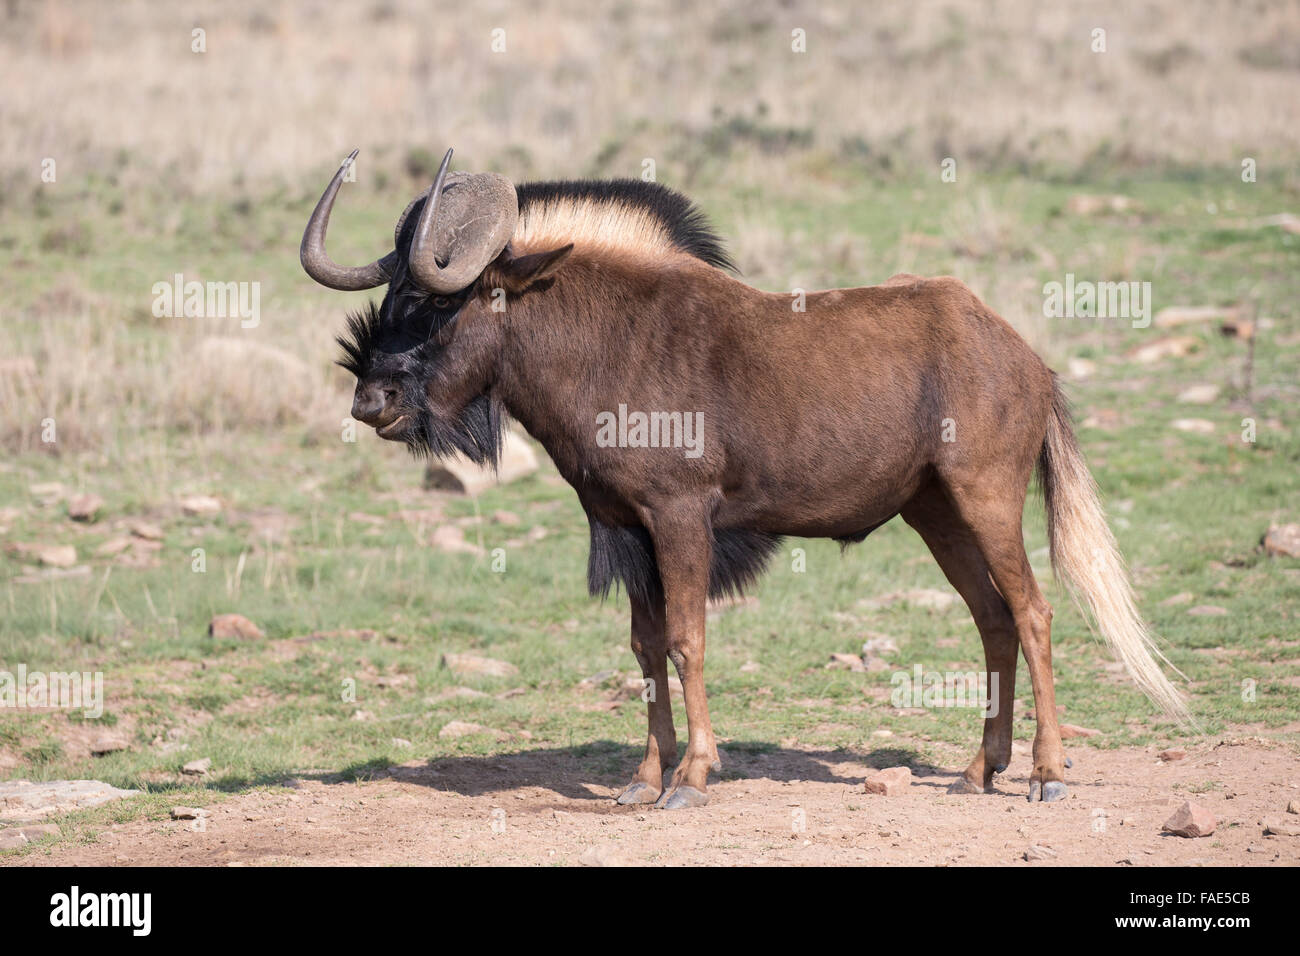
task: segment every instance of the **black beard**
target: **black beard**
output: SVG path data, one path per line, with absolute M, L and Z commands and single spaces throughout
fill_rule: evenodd
M 464 408 L 451 425 L 436 421 L 426 406 L 414 418 L 414 423 L 399 436 L 415 457 L 445 458 L 457 452 L 476 464 L 497 467 L 504 438 L 505 418 L 501 404 L 485 393 L 476 397 Z

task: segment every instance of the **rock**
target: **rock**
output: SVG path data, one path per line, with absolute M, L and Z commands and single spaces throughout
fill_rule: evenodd
M 1266 835 L 1289 836 L 1293 837 L 1300 836 L 1300 823 L 1290 821 L 1276 817 L 1271 817 L 1264 820 L 1264 831 Z
M 863 642 L 862 651 L 864 657 L 884 655 L 898 652 L 898 646 L 892 637 L 885 635 L 873 635 Z
M 453 720 L 443 726 L 439 731 L 438 735 L 440 739 L 456 739 L 477 734 L 492 733 L 486 728 L 476 723 Z
M 112 557 L 122 553 L 131 548 L 134 542 L 134 538 L 123 536 L 119 536 L 110 539 L 101 544 L 95 551 L 96 556 L 103 557 Z
M 1167 762 L 1175 762 L 1184 760 L 1187 756 L 1186 750 L 1182 749 L 1168 749 L 1159 752 L 1158 756 L 1161 761 Z
M 87 522 L 93 521 L 105 504 L 104 499 L 94 493 L 87 493 L 71 498 L 68 503 L 68 515 L 72 520 Z
M 864 786 L 865 792 L 875 794 L 889 796 L 896 796 L 906 791 L 910 787 L 912 776 L 910 769 L 906 767 L 894 767 L 878 771 L 866 780 Z
M 1083 738 L 1096 736 L 1100 735 L 1100 731 L 1071 724 L 1064 723 L 1060 725 L 1060 735 L 1062 740 L 1076 738 Z
M 1036 861 L 1052 859 L 1056 858 L 1058 855 L 1057 851 L 1047 845 L 1033 844 L 1022 854 L 1022 858 L 1027 861 Z
M 464 686 L 458 686 L 445 690 L 434 696 L 426 699 L 426 703 L 434 703 L 450 699 L 466 699 L 485 698 L 490 695 L 482 691 Z
M 1083 380 L 1088 378 L 1095 374 L 1097 367 L 1096 363 L 1090 360 L 1079 358 L 1070 358 L 1067 363 L 1067 373 L 1070 378 L 1076 380 Z
M 183 765 L 182 772 L 187 775 L 200 776 L 207 775 L 211 767 L 212 763 L 211 758 L 204 758 L 192 761 Z
M 1129 197 L 1116 194 L 1109 195 L 1077 194 L 1070 197 L 1067 201 L 1067 212 L 1076 215 L 1094 215 L 1108 213 L 1120 213 L 1136 208 L 1136 203 Z
M 1293 814 L 1300 814 L 1300 800 L 1293 800 L 1288 803 L 1287 812 Z
M 602 671 L 584 678 L 579 681 L 579 686 L 584 687 L 592 687 L 602 685 L 614 678 L 618 677 L 620 672 L 617 670 L 611 669 Z
M 1265 535 L 1262 542 L 1266 554 L 1276 557 L 1300 558 L 1300 524 L 1273 525 Z
M 492 520 L 496 523 L 505 526 L 518 526 L 521 522 L 520 516 L 512 512 L 503 510 L 496 510 L 492 516 Z
M 157 541 L 161 541 L 163 537 L 163 530 L 158 525 L 142 520 L 135 520 L 127 523 L 127 530 L 134 536 L 146 540 Z
M 121 751 L 129 749 L 131 743 L 123 733 L 112 731 L 101 731 L 90 740 L 88 747 L 93 756 L 103 756 L 109 753 Z
M 6 850 L 15 849 L 51 836 L 57 837 L 61 834 L 59 828 L 52 824 L 13 827 L 0 830 L 0 850 Z
M 95 806 L 118 799 L 139 794 L 139 790 L 120 790 L 100 781 L 90 780 L 48 781 L 37 783 L 25 780 L 0 782 L 0 818 L 20 820 L 29 820 L 86 807 Z
M 1199 434 L 1212 434 L 1216 431 L 1214 423 L 1208 420 L 1196 418 L 1175 419 L 1171 423 L 1171 427 L 1180 431 Z
M 579 858 L 580 865 L 591 867 L 621 867 L 629 865 L 613 846 L 599 845 L 588 848 Z
M 1212 605 L 1198 605 L 1188 609 L 1187 614 L 1193 616 L 1223 616 L 1229 613 L 1227 609 L 1220 606 Z
M 863 672 L 866 670 L 862 658 L 857 655 L 841 653 L 832 653 L 830 656 L 830 661 L 825 665 L 827 669 L 835 669 L 848 670 L 856 672 Z
M 536 454 L 526 438 L 514 429 L 508 429 L 504 436 L 499 465 L 495 472 L 489 467 L 476 465 L 459 455 L 431 462 L 426 470 L 424 484 L 428 489 L 449 491 L 476 496 L 485 489 L 501 484 L 507 484 L 538 470 L 538 462 Z
M 23 559 L 34 560 L 43 565 L 56 568 L 72 568 L 76 563 L 77 558 L 75 546 L 70 545 L 55 545 L 39 543 L 14 543 L 7 546 L 6 550 Z
M 1222 319 L 1234 320 L 1239 317 L 1241 310 L 1236 307 L 1224 307 L 1214 306 L 1192 307 L 1173 306 L 1162 309 L 1154 316 L 1153 325 L 1159 328 L 1171 328 L 1181 325 L 1215 321 Z
M 1236 320 L 1225 320 L 1220 324 L 1220 334 L 1228 338 L 1236 338 L 1247 340 L 1254 338 L 1256 329 L 1256 323 L 1249 319 L 1240 319 Z
M 171 807 L 170 815 L 173 820 L 192 820 L 210 816 L 210 812 L 206 809 L 180 806 Z
M 1131 350 L 1127 355 L 1130 359 L 1140 364 L 1153 364 L 1164 359 L 1182 357 L 1201 348 L 1201 340 L 1194 336 L 1173 336 L 1155 341 Z
M 241 615 L 233 613 L 227 613 L 214 616 L 209 624 L 208 631 L 209 636 L 218 639 L 261 639 L 265 637 L 264 633 L 249 619 Z
M 1196 838 L 1209 836 L 1214 832 L 1217 822 L 1213 814 L 1204 807 L 1186 800 L 1163 825 L 1162 830 L 1187 838 Z
M 449 553 L 460 553 L 483 554 L 483 549 L 477 545 L 466 541 L 463 529 L 455 525 L 442 525 L 435 529 L 430 538 L 430 545 L 439 550 Z
M 516 666 L 508 662 L 468 653 L 447 653 L 442 656 L 440 664 L 458 675 L 481 675 L 495 677 L 507 677 L 516 675 L 520 672 Z
M 409 740 L 402 738 L 394 737 L 396 738 L 391 738 L 390 742 L 393 746 L 404 749 L 413 747 L 413 743 Z
M 1177 401 L 1189 404 L 1211 404 L 1217 399 L 1220 393 L 1219 386 L 1211 384 L 1201 384 L 1189 387 L 1178 394 Z
M 761 666 L 758 663 L 751 660 L 748 660 L 738 668 L 739 672 L 744 673 L 755 673 L 761 670 Z
M 1175 606 L 1190 602 L 1194 599 L 1194 595 L 1190 592 L 1181 592 L 1159 602 L 1160 606 L 1165 607 Z
M 215 515 L 221 512 L 222 506 L 220 501 L 214 497 L 203 495 L 191 495 L 180 499 L 179 504 L 182 510 L 186 515 L 198 517 Z

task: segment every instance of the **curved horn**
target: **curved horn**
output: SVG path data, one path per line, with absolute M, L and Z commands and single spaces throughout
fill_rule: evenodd
M 453 220 L 441 223 L 437 238 L 445 240 L 441 265 L 433 239 L 447 173 L 453 150 L 448 149 L 418 221 L 408 256 L 408 266 L 415 281 L 428 291 L 438 293 L 455 292 L 468 286 L 505 247 L 514 229 L 518 212 L 516 191 L 505 177 L 489 174 L 466 176 L 453 185 L 460 194 L 450 203 L 455 209 Z
M 305 231 L 300 250 L 300 259 L 306 273 L 317 282 L 329 288 L 344 291 L 355 291 L 373 288 L 388 283 L 399 259 L 395 250 L 365 266 L 357 267 L 343 267 L 335 263 L 326 252 L 324 243 L 332 208 L 346 172 L 359 153 L 355 148 L 341 165 L 315 207 Z

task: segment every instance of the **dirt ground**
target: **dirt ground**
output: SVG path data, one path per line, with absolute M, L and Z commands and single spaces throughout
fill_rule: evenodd
M 792 748 L 763 753 L 722 753 L 726 778 L 710 786 L 711 804 L 703 809 L 668 812 L 613 804 L 618 787 L 590 782 L 564 751 L 409 762 L 362 783 L 296 777 L 287 786 L 249 792 L 214 803 L 205 821 L 139 821 L 109 826 L 91 844 L 66 843 L 5 862 L 21 865 L 809 865 L 1295 865 L 1300 862 L 1300 836 L 1264 835 L 1265 817 L 1300 823 L 1287 804 L 1300 798 L 1300 762 L 1287 747 L 1259 737 L 1238 737 L 1189 747 L 1184 760 L 1165 764 L 1153 748 L 1105 750 L 1074 747 L 1069 799 L 1055 804 L 1028 804 L 1029 748 L 1021 743 L 997 793 L 953 796 L 946 791 L 963 762 L 955 750 L 946 768 L 918 768 L 909 792 L 896 796 L 869 796 L 862 788 L 874 757 L 846 761 L 843 754 Z M 1188 797 L 1213 812 L 1219 823 L 1211 837 L 1189 839 L 1161 832 L 1162 822 Z M 1049 848 L 1045 860 L 1023 859 L 1032 844 Z

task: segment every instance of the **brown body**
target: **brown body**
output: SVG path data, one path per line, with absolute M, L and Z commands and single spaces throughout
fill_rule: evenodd
M 678 808 L 704 804 L 708 772 L 719 765 L 704 684 L 705 608 L 710 593 L 737 589 L 752 579 L 784 534 L 858 541 L 897 514 L 918 531 L 973 615 L 1000 698 L 958 789 L 981 793 L 1010 760 L 1016 660 L 1023 649 L 1038 711 L 1029 799 L 1051 801 L 1066 795 L 1050 650 L 1051 613 L 1024 554 L 1021 521 L 1029 479 L 1037 466 L 1046 498 L 1053 560 L 1137 680 L 1166 709 L 1179 714 L 1182 703 L 1158 667 L 1053 375 L 1016 332 L 956 279 L 898 275 L 880 286 L 810 293 L 798 311 L 795 296 L 758 291 L 724 273 L 725 255 L 685 199 L 658 186 L 622 182 L 529 185 L 493 219 L 509 243 L 477 247 L 476 281 L 466 287 L 438 286 L 442 260 L 456 265 L 456 249 L 440 256 L 413 231 L 419 197 L 399 222 L 393 253 L 364 270 L 341 270 L 324 258 L 320 212 L 333 202 L 329 189 L 312 220 L 322 244 L 304 244 L 304 263 L 321 281 L 350 289 L 381 271 L 391 286 L 382 306 L 355 320 L 346 364 L 359 376 L 354 416 L 421 451 L 454 449 L 492 461 L 503 408 L 541 443 L 580 498 L 592 526 L 589 584 L 599 594 L 621 579 L 630 596 L 632 648 L 651 687 L 666 688 L 670 659 L 683 683 L 688 723 L 687 747 L 680 753 L 667 694 L 651 692 L 646 754 L 619 802 Z M 703 429 L 698 458 L 677 447 L 610 447 L 598 439 L 600 418 L 619 409 L 700 415 Z M 426 208 L 419 216 L 421 233 L 458 232 Z M 411 292 L 407 263 L 431 272 L 415 292 Z

